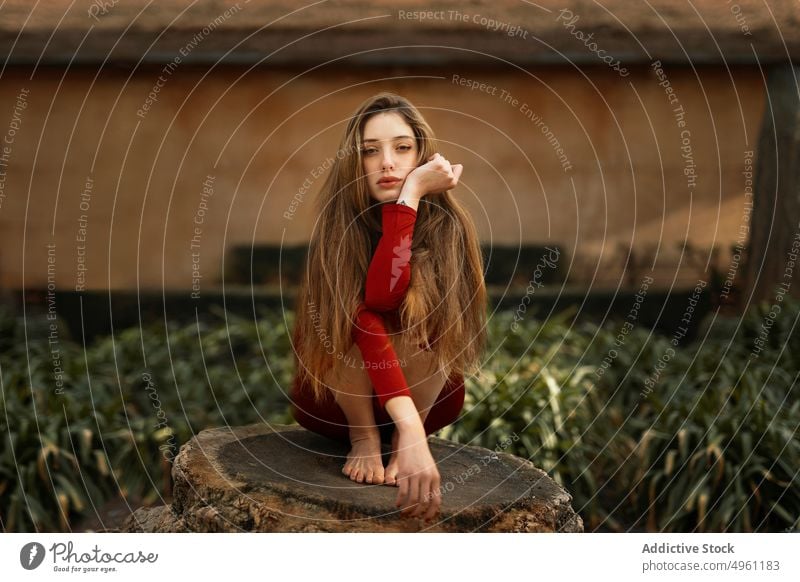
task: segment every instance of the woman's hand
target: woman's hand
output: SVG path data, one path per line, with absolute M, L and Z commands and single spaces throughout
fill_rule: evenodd
M 436 153 L 429 158 L 428 162 L 414 169 L 407 175 L 405 182 L 418 198 L 431 194 L 440 193 L 455 187 L 463 171 L 462 163 L 451 165 L 449 161 L 440 154 Z
M 440 477 L 438 469 L 429 449 L 428 443 L 423 429 L 421 434 L 416 431 L 406 431 L 400 430 L 397 446 L 397 482 L 399 489 L 396 506 L 403 508 L 401 514 L 405 517 L 423 517 L 427 520 L 433 519 L 438 512 L 441 504 L 440 485 Z

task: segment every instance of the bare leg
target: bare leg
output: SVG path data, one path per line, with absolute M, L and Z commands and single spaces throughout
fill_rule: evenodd
M 397 432 L 393 436 L 392 455 L 385 471 L 381 461 L 381 442 L 380 431 L 376 425 L 372 402 L 374 390 L 359 347 L 354 343 L 345 360 L 346 365 L 334 375 L 328 378 L 326 382 L 347 419 L 351 448 L 342 472 L 356 482 L 396 484 L 396 464 Z M 416 346 L 409 346 L 402 334 L 391 334 L 390 340 L 398 358 L 416 408 L 423 424 L 431 408 L 436 401 L 446 381 L 445 375 L 435 367 L 435 359 L 432 353 L 419 350 Z M 391 468 L 392 482 L 387 481 L 386 472 Z
M 384 469 L 381 458 L 381 442 L 379 430 L 376 425 L 372 404 L 373 388 L 363 363 L 359 348 L 354 344 L 348 353 L 341 370 L 326 382 L 333 394 L 336 402 L 344 413 L 348 421 L 351 450 L 341 471 L 353 481 L 379 484 L 384 482 Z
M 417 410 L 423 424 L 446 382 L 447 378 L 436 366 L 435 357 L 431 352 L 422 351 L 415 347 L 408 346 L 401 338 L 401 336 L 393 336 L 395 349 L 397 353 Z M 397 455 L 398 433 L 395 428 L 392 437 L 392 452 L 385 471 L 385 484 L 397 486 L 396 476 L 397 472 L 396 459 Z

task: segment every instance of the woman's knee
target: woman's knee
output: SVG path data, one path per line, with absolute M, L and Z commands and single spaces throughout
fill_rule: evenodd
M 363 395 L 372 393 L 371 384 L 361 352 L 357 345 L 353 344 L 349 350 L 333 369 L 331 369 L 325 377 L 325 386 L 334 399 L 343 394 Z
M 424 423 L 426 434 L 430 434 L 455 422 L 459 417 L 463 408 L 465 400 L 465 388 L 462 380 L 460 377 L 454 381 L 449 378 L 426 417 Z
M 348 440 L 347 420 L 342 411 L 328 394 L 324 400 L 318 400 L 311 394 L 307 387 L 304 389 L 295 383 L 293 387 L 290 409 L 292 417 L 298 424 L 307 430 L 333 439 Z
M 409 386 L 438 381 L 438 387 L 441 388 L 445 378 L 440 372 L 437 356 L 433 351 L 421 349 L 412 343 L 406 335 L 396 337 L 395 348 L 398 360 L 408 381 Z

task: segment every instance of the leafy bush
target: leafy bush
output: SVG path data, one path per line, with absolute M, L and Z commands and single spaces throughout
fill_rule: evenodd
M 769 306 L 759 304 L 740 319 L 708 320 L 701 335 L 689 345 L 674 347 L 674 355 L 655 373 L 674 339 L 653 335 L 649 330 L 634 328 L 619 342 L 621 325 L 610 321 L 601 327 L 584 323 L 569 329 L 559 316 L 545 321 L 528 320 L 512 331 L 510 313 L 494 317 L 493 342 L 505 338 L 505 348 L 490 355 L 479 378 L 469 378 L 464 413 L 459 421 L 441 431 L 442 437 L 525 456 L 547 471 L 573 494 L 575 508 L 584 518 L 587 530 L 642 531 L 768 531 L 797 530 L 800 505 L 797 468 L 800 464 L 800 402 L 796 385 L 800 364 L 800 339 L 793 331 L 800 315 L 800 303 L 786 298 L 779 318 L 769 331 L 768 347 L 751 358 Z M 599 365 L 613 353 L 609 366 Z
M 513 312 L 497 312 L 490 321 L 490 345 L 480 377 L 467 379 L 467 399 L 461 419 L 440 432 L 440 436 L 528 457 L 574 494 L 573 507 L 583 516 L 588 531 L 776 531 L 796 529 L 800 506 L 796 467 L 800 466 L 800 402 L 795 385 L 800 365 L 800 341 L 794 331 L 800 310 L 797 302 L 786 299 L 766 338 L 759 338 L 769 307 L 758 305 L 740 319 L 709 319 L 696 341 L 677 346 L 665 362 L 672 339 L 635 327 L 621 337 L 621 323 L 572 323 L 574 308 L 540 321 L 530 316 L 513 327 Z M 83 349 L 59 324 L 57 343 L 48 343 L 51 322 L 38 315 L 25 321 L 0 308 L 0 432 L 0 520 L 5 531 L 65 531 L 115 495 L 140 497 L 148 504 L 169 493 L 170 459 L 186 441 L 203 428 L 261 422 L 292 423 L 285 394 L 294 374 L 290 335 L 294 313 L 265 311 L 256 321 L 218 312 L 190 325 L 151 324 L 139 329 L 127 329 Z M 53 348 L 63 369 L 64 391 L 55 391 Z M 764 348 L 754 359 L 754 347 L 763 339 Z
M 281 387 L 289 386 L 292 373 L 292 354 L 282 318 L 270 313 L 255 322 L 233 317 L 170 328 L 168 334 L 159 324 L 124 330 L 85 349 L 67 338 L 66 326 L 58 324 L 58 342 L 48 346 L 49 321 L 32 316 L 26 323 L 3 310 L 0 314 L 2 337 L 0 431 L 4 438 L 0 451 L 0 518 L 5 531 L 67 531 L 78 517 L 91 513 L 114 495 L 141 497 L 144 503 L 154 503 L 169 491 L 170 461 L 181 445 L 202 429 L 216 426 L 246 424 L 262 421 L 284 423 L 292 422 Z M 51 349 L 57 349 L 64 380 L 64 391 L 56 393 Z M 292 314 L 285 315 L 290 330 L 293 323 Z

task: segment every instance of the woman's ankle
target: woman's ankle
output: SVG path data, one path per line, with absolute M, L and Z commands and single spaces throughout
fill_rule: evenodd
M 380 442 L 381 439 L 379 430 L 376 425 L 371 427 L 349 427 L 349 434 L 350 442 L 353 443 L 366 440 Z

